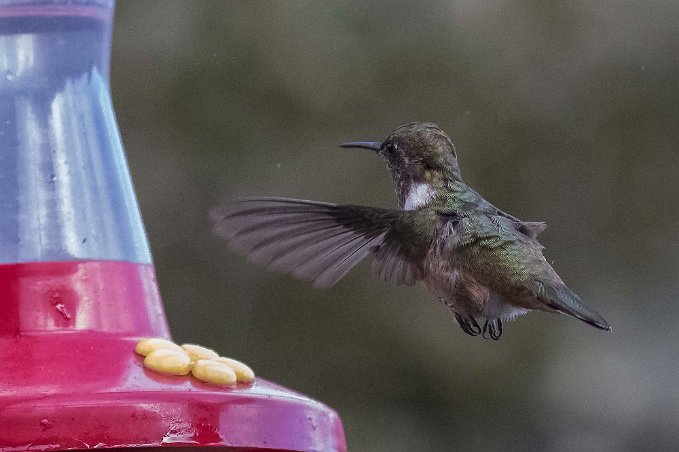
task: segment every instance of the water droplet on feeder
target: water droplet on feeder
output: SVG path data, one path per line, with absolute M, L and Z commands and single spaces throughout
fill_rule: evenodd
M 54 425 L 52 421 L 48 418 L 44 418 L 40 420 L 40 425 L 43 431 L 47 430 L 53 427 Z
M 59 303 L 55 305 L 55 309 L 67 320 L 71 320 L 71 316 L 70 314 L 66 308 L 62 303 Z

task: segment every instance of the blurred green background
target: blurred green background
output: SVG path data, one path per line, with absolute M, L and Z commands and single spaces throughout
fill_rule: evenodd
M 679 1 L 510 1 L 318 2 L 118 1 L 112 65 L 112 84 L 115 106 L 153 252 L 170 325 L 176 340 L 197 342 L 249 363 L 261 376 L 307 394 L 339 410 L 351 451 L 546 450 L 655 450 L 679 446 L 678 239 L 679 143 Z M 454 138 L 465 180 L 498 207 L 527 220 L 544 220 L 551 226 L 542 237 L 547 256 L 566 282 L 614 325 L 608 335 L 568 317 L 536 312 L 507 324 L 500 343 L 463 335 L 448 311 L 421 288 L 396 288 L 374 279 L 364 263 L 333 288 L 324 291 L 250 264 L 211 234 L 207 211 L 219 201 L 246 195 L 274 195 L 395 207 L 392 184 L 383 162 L 370 153 L 336 148 L 347 140 L 381 140 L 397 125 L 416 120 L 435 121 Z

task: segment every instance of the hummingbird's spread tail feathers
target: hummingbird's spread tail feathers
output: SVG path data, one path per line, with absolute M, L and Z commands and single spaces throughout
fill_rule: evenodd
M 542 285 L 542 292 L 546 298 L 545 302 L 557 311 L 570 315 L 600 329 L 610 331 L 611 327 L 605 319 L 598 313 L 582 304 L 580 299 L 575 293 L 562 283 L 554 284 Z
M 377 272 L 384 278 L 411 285 L 421 277 L 420 272 L 410 266 L 405 257 L 406 249 L 397 243 L 394 237 L 404 226 L 402 217 L 408 213 L 398 210 L 334 204 L 285 198 L 250 198 L 225 203 L 213 210 L 210 215 L 215 224 L 214 232 L 227 240 L 235 250 L 248 256 L 252 261 L 265 265 L 271 270 L 289 274 L 300 279 L 312 280 L 317 287 L 328 287 L 334 284 L 371 252 L 375 252 Z

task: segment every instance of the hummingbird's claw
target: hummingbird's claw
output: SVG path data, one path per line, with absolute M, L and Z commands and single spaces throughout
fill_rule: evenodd
M 498 340 L 501 338 L 503 330 L 502 329 L 502 323 L 500 319 L 488 320 L 484 323 L 482 337 L 485 339 L 489 339 Z
M 468 334 L 472 336 L 476 336 L 481 334 L 481 328 L 473 317 L 462 317 L 459 313 L 454 313 L 456 320 L 463 331 Z

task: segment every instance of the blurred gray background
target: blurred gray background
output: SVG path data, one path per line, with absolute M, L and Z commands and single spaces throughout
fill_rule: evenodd
M 679 1 L 506 1 L 318 2 L 118 1 L 111 79 L 115 106 L 153 252 L 167 313 L 175 340 L 201 343 L 249 363 L 260 375 L 334 406 L 343 419 L 350 451 L 546 450 L 654 450 L 679 447 L 678 239 L 679 141 Z M 455 324 L 451 315 L 420 287 L 396 288 L 374 279 L 364 263 L 333 288 L 324 291 L 250 264 L 211 234 L 207 211 L 221 200 L 247 195 L 274 195 L 382 206 L 397 205 L 384 162 L 369 153 L 335 147 L 347 140 L 381 140 L 397 125 L 416 120 L 435 121 L 454 138 L 465 180 L 497 206 L 527 220 L 545 220 L 550 227 L 542 237 L 548 257 L 565 281 L 614 325 L 608 335 L 569 317 L 536 312 L 507 324 L 500 343 L 466 336 Z

